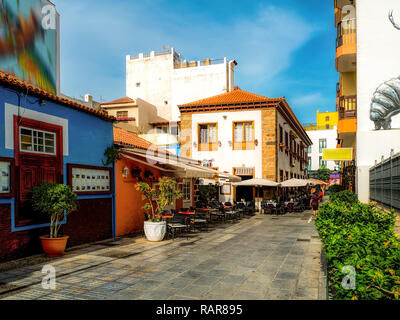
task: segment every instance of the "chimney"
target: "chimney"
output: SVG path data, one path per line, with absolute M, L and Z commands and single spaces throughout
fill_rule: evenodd
M 89 94 L 85 94 L 84 101 L 88 103 L 90 107 L 93 107 L 93 96 Z

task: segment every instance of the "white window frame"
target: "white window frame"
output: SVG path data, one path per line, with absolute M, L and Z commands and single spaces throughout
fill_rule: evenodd
M 27 153 L 39 154 L 52 155 L 57 155 L 57 137 L 56 133 L 53 132 L 36 129 L 20 126 L 19 129 L 19 146 L 20 152 Z M 45 134 L 50 134 L 54 136 L 54 152 L 52 153 L 47 152 L 43 151 L 43 152 L 31 150 L 23 150 L 22 147 L 22 135 L 21 133 L 22 129 L 28 130 L 32 131 L 32 138 L 31 145 L 34 146 L 33 139 L 33 132 L 39 132 L 43 133 L 43 142 L 44 142 L 43 146 L 44 150 L 46 149 L 45 138 Z
M 183 202 L 191 202 L 192 200 L 192 181 L 190 180 L 186 180 L 185 182 L 185 179 L 182 183 L 182 192 L 183 196 L 182 198 Z M 189 187 L 189 199 L 185 198 L 185 183 L 187 185 L 188 183 Z

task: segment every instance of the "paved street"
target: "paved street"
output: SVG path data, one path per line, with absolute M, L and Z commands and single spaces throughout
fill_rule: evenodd
M 314 222 L 310 222 L 311 212 L 289 214 L 278 217 L 260 215 L 243 219 L 238 223 L 217 224 L 210 227 L 209 232 L 197 233 L 192 235 L 189 240 L 183 238 L 156 243 L 150 243 L 140 237 L 109 241 L 68 252 L 66 256 L 58 259 L 13 269 L 0 273 L 0 299 L 120 299 L 124 300 L 193 299 L 203 300 L 224 299 L 246 300 L 265 299 L 326 299 L 320 263 L 321 244 L 317 237 Z M 44 264 L 50 264 L 56 268 L 57 276 L 56 290 L 44 290 L 41 285 L 43 275 L 41 271 Z

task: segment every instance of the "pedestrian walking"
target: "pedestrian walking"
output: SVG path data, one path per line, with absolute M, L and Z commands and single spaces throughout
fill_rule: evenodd
M 310 203 L 311 208 L 312 206 L 313 212 L 313 214 L 315 218 L 318 213 L 320 198 L 320 197 L 317 192 L 314 192 L 314 193 L 311 198 Z

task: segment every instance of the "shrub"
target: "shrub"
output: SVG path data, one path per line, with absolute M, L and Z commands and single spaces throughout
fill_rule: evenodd
M 329 187 L 328 191 L 330 195 L 331 195 L 338 192 L 342 191 L 342 187 L 339 185 L 333 185 Z
M 347 190 L 344 191 L 336 192 L 332 194 L 330 194 L 330 201 L 332 202 L 336 201 L 343 202 L 349 204 L 354 204 L 358 202 L 358 198 L 357 195 Z
M 76 209 L 77 205 L 76 199 L 77 195 L 71 191 L 70 187 L 63 184 L 49 183 L 44 183 L 33 188 L 32 205 L 33 210 L 50 215 L 50 238 L 57 238 L 59 230 L 61 226 L 59 223 L 68 214 Z
M 147 201 L 143 207 L 149 220 L 153 222 L 160 222 L 160 216 L 167 205 L 172 205 L 176 199 L 181 199 L 183 196 L 182 192 L 177 188 L 177 183 L 174 179 L 167 177 L 163 177 L 159 179 L 159 192 L 155 189 L 150 187 L 147 183 L 142 182 L 136 183 L 136 190 L 143 193 L 142 199 Z
M 357 201 L 353 204 L 337 201 L 322 205 L 316 220 L 316 226 L 325 248 L 325 254 L 328 264 L 328 275 L 332 285 L 331 290 L 335 299 L 399 299 L 400 293 L 400 243 L 393 231 L 396 216 L 395 212 L 382 212 L 372 205 L 363 204 Z M 342 272 L 344 266 L 353 266 L 355 270 L 356 289 L 344 289 L 341 282 L 345 276 Z

